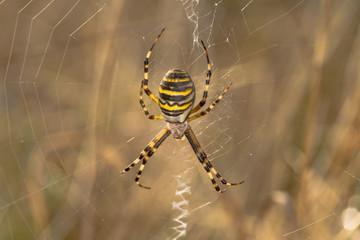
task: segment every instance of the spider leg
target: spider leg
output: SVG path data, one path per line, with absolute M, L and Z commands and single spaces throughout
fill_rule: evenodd
M 159 115 L 150 115 L 147 109 L 143 100 L 143 91 L 157 104 L 159 104 L 159 99 L 152 93 L 148 87 L 148 76 L 149 60 L 151 53 L 154 47 L 161 35 L 165 29 L 166 28 L 164 28 L 155 40 L 153 44 L 147 54 L 144 61 L 144 79 L 141 83 L 140 94 L 139 100 L 141 107 L 142 107 L 145 114 L 149 119 L 163 119 L 163 116 Z
M 225 94 L 229 89 L 232 84 L 230 81 L 230 84 L 228 86 L 218 98 L 204 111 L 201 112 L 189 117 L 188 120 L 189 122 L 200 117 L 205 115 L 211 111 L 216 105 L 217 104 L 218 104 Z
M 205 84 L 205 89 L 204 91 L 202 100 L 194 107 L 190 113 L 191 114 L 192 114 L 198 111 L 201 107 L 205 105 L 207 98 L 210 81 L 211 75 L 211 66 L 209 58 L 207 49 L 203 41 L 201 41 L 201 43 L 205 51 L 206 56 L 207 60 L 207 74 Z
M 141 153 L 139 157 L 126 167 L 125 168 L 121 173 L 121 174 L 125 173 L 131 169 L 143 159 L 146 154 L 150 151 L 156 142 L 155 143 L 156 139 L 156 136 L 145 148 Z
M 152 120 L 155 119 L 163 119 L 163 116 L 159 115 L 150 115 L 148 110 L 147 109 L 143 100 L 143 93 L 144 85 L 144 81 L 142 81 L 140 91 L 140 95 L 139 100 L 141 107 L 142 107 L 144 112 L 146 116 L 147 117 Z
M 197 155 L 198 159 L 203 166 L 216 190 L 217 191 L 221 193 L 225 191 L 220 189 L 215 180 L 212 174 L 212 173 L 225 185 L 233 186 L 234 185 L 239 185 L 243 183 L 245 181 L 242 181 L 238 183 L 230 183 L 225 180 L 215 169 L 211 163 L 208 159 L 199 142 L 195 135 L 190 126 L 188 126 L 187 131 L 186 129 L 185 134 L 196 155 Z
M 165 127 L 162 131 L 157 134 L 145 148 L 137 159 L 125 168 L 121 173 L 122 174 L 128 171 L 134 166 L 142 160 L 142 163 L 136 176 L 135 181 L 139 186 L 148 189 L 151 187 L 147 187 L 140 184 L 139 181 L 140 178 L 143 170 L 147 161 L 154 153 L 162 143 L 171 133 L 167 127 Z
M 165 29 L 164 27 L 158 36 L 155 40 L 153 44 L 147 54 L 144 61 L 144 79 L 142 82 L 143 88 L 141 88 L 140 101 L 142 100 L 142 90 L 144 90 L 147 95 L 157 104 L 159 104 L 159 99 L 154 95 L 153 94 L 148 87 L 148 76 L 149 60 L 151 53 L 155 45 Z

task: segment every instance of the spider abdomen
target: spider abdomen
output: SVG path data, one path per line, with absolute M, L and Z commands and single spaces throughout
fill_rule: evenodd
M 165 121 L 172 123 L 181 123 L 185 121 L 188 117 L 193 107 L 195 98 L 195 87 L 193 82 L 191 78 L 187 72 L 178 69 L 174 69 L 167 72 L 161 82 L 159 89 L 159 105 L 161 109 Z

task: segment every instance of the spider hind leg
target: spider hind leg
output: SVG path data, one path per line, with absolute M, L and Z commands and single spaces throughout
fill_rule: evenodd
M 223 194 L 224 190 L 221 190 L 213 176 L 213 174 L 225 185 L 231 186 L 235 185 L 239 185 L 243 183 L 245 181 L 243 181 L 236 183 L 231 183 L 226 181 L 215 169 L 211 163 L 207 158 L 207 157 L 200 144 L 190 126 L 189 125 L 186 131 L 185 130 L 185 135 L 187 138 L 194 151 L 198 158 L 198 159 L 203 166 L 207 173 L 216 191 L 217 191 Z

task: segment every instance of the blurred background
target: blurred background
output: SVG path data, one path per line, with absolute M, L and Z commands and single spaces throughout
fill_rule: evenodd
M 0 239 L 268 239 L 360 239 L 360 161 L 359 157 L 360 113 L 360 40 L 359 36 L 360 2 L 356 0 L 239 0 L 235 1 L 173 0 L 122 1 L 102 0 L 1 0 L 0 5 L 0 112 Z M 216 192 L 187 141 L 177 142 L 171 135 L 147 163 L 140 182 L 153 189 L 141 189 L 133 182 L 139 166 L 120 176 L 121 171 L 136 158 L 149 142 L 167 124 L 162 120 L 147 120 L 139 103 L 140 84 L 143 78 L 143 58 L 163 27 L 167 27 L 150 57 L 149 87 L 155 94 L 163 75 L 171 68 L 185 69 L 191 76 L 197 89 L 197 102 L 201 98 L 206 76 L 206 58 L 199 42 L 203 40 L 208 48 L 213 73 L 209 89 L 208 105 L 218 97 L 229 83 L 234 83 L 223 99 L 209 114 L 190 123 L 214 167 L 230 182 L 246 181 L 242 185 L 234 187 L 220 186 L 228 191 L 222 194 Z M 146 95 L 145 102 L 151 114 L 160 114 L 159 108 Z

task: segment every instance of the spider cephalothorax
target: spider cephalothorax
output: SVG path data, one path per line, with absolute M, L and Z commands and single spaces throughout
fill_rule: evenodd
M 144 60 L 144 79 L 141 83 L 140 94 L 140 103 L 146 116 L 150 119 L 164 119 L 167 123 L 166 127 L 156 136 L 152 140 L 141 153 L 139 157 L 122 171 L 123 174 L 128 171 L 134 166 L 142 160 L 142 163 L 135 179 L 136 183 L 141 187 L 149 189 L 149 187 L 144 186 L 139 183 L 141 175 L 147 161 L 154 153 L 165 139 L 172 133 L 177 140 L 187 138 L 198 159 L 203 166 L 216 190 L 219 192 L 223 192 L 219 187 L 214 179 L 213 174 L 225 185 L 238 185 L 244 182 L 234 183 L 229 183 L 217 172 L 208 159 L 199 142 L 191 128 L 189 122 L 200 117 L 205 115 L 212 110 L 221 99 L 231 86 L 231 82 L 228 86 L 218 98 L 205 110 L 197 113 L 206 103 L 211 74 L 211 66 L 207 50 L 203 42 L 201 42 L 205 52 L 207 60 L 207 73 L 205 83 L 205 88 L 202 99 L 194 108 L 195 94 L 195 89 L 193 81 L 187 72 L 177 69 L 169 70 L 162 80 L 159 89 L 159 99 L 148 89 L 148 70 L 149 58 L 154 47 L 164 30 L 164 28 L 155 40 Z M 150 115 L 143 100 L 143 90 L 160 108 L 163 115 Z
M 175 139 L 184 141 L 184 134 L 188 127 L 188 122 L 186 121 L 182 123 L 172 123 L 168 122 L 167 125 L 167 127 L 172 134 L 173 134 Z

